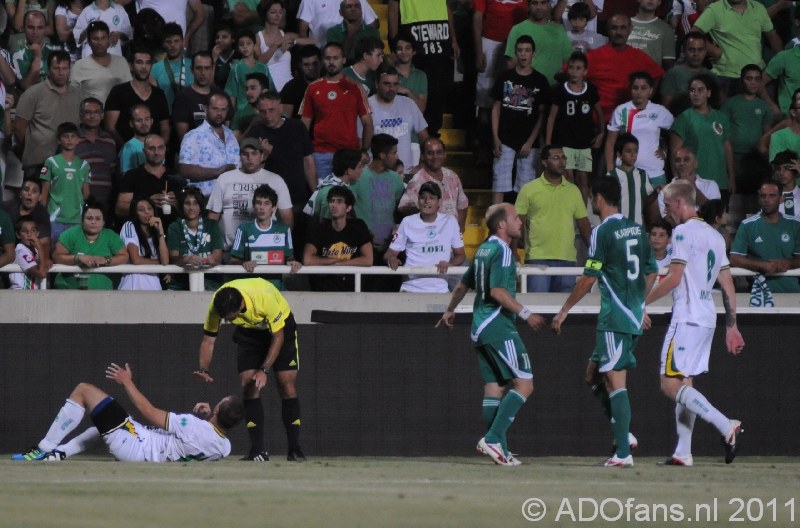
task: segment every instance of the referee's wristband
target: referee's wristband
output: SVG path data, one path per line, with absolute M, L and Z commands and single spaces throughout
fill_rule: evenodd
M 532 315 L 532 311 L 528 308 L 524 306 L 523 306 L 521 310 L 518 313 L 518 315 L 521 319 L 526 320 Z

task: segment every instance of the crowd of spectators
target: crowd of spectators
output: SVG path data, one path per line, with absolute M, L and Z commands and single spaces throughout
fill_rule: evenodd
M 670 252 L 660 188 L 675 177 L 692 182 L 709 221 L 730 238 L 736 264 L 764 275 L 753 282 L 753 302 L 767 302 L 770 287 L 800 292 L 796 278 L 776 281 L 769 276 L 800 266 L 799 191 L 795 183 L 800 163 L 800 41 L 793 38 L 794 3 L 751 0 L 675 1 L 643 0 L 374 0 L 388 5 L 382 21 L 367 0 L 6 0 L 0 19 L 0 131 L 5 138 L 0 153 L 5 201 L 0 212 L 0 266 L 16 261 L 24 271 L 1 279 L 16 288 L 37 288 L 53 263 L 95 267 L 123 264 L 177 264 L 188 268 L 240 263 L 248 272 L 264 274 L 263 265 L 344 265 L 397 267 L 404 262 L 437 267 L 441 273 L 464 259 L 463 235 L 469 203 L 458 174 L 447 166 L 447 146 L 440 136 L 446 111 L 467 131 L 477 167 L 484 167 L 494 203 L 511 199 L 524 222 L 525 261 L 534 265 L 573 266 L 580 262 L 574 246 L 590 241 L 590 179 L 606 172 L 619 178 L 623 188 L 622 214 L 646 225 L 665 263 Z M 61 274 L 51 284 L 65 288 L 187 289 L 186 276 Z M 331 275 L 310 281 L 288 280 L 294 287 L 352 290 L 352 277 Z M 571 278 L 531 278 L 530 291 L 569 291 Z M 401 287 L 408 291 L 441 291 L 443 282 L 408 276 Z M 365 280 L 365 290 L 398 291 L 401 279 Z M 388 30 L 388 43 L 381 40 L 381 25 Z M 282 287 L 280 277 L 266 276 Z

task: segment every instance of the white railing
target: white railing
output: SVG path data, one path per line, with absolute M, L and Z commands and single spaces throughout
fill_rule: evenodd
M 141 273 L 176 274 L 189 273 L 190 291 L 204 291 L 204 274 L 237 274 L 248 275 L 271 274 L 291 274 L 291 268 L 286 265 L 265 265 L 257 266 L 254 272 L 250 273 L 239 265 L 222 265 L 200 269 L 186 268 L 175 265 L 129 265 L 124 265 L 94 268 L 86 268 L 68 265 L 54 265 L 49 273 L 78 273 L 82 274 L 97 273 L 122 274 Z M 436 266 L 418 267 L 400 267 L 395 271 L 385 266 L 362 267 L 354 266 L 304 266 L 296 273 L 311 275 L 333 275 L 352 274 L 355 278 L 355 292 L 361 292 L 361 279 L 365 275 L 438 275 Z M 583 267 L 557 267 L 549 268 L 545 266 L 527 265 L 518 267 L 518 273 L 522 279 L 530 275 L 582 275 Z M 466 270 L 467 266 L 455 266 L 449 268 L 445 275 L 452 276 L 461 276 Z M 739 268 L 731 268 L 733 276 L 754 276 L 755 272 Z M 20 272 L 21 268 L 16 264 L 10 264 L 0 268 L 0 273 Z M 778 275 L 789 276 L 800 276 L 800 268 Z M 520 280 L 520 293 L 527 293 L 527 281 Z M 665 274 L 667 269 L 661 269 L 660 273 Z

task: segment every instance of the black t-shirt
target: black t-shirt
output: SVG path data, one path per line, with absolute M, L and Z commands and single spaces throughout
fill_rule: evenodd
M 166 173 L 160 178 L 147 171 L 144 165 L 125 173 L 122 178 L 119 189 L 119 193 L 132 193 L 134 198 L 143 196 L 149 197 L 155 194 L 159 194 L 163 193 L 166 179 L 167 191 L 175 192 L 176 198 L 180 203 L 180 193 L 182 188 L 178 178 L 170 178 Z M 165 228 L 179 216 L 178 211 L 180 204 L 172 207 L 171 215 L 163 216 L 161 207 L 155 206 L 155 212 L 156 216 L 160 217 Z
M 247 133 L 247 137 L 262 139 L 268 139 L 273 146 L 273 150 L 267 159 L 264 168 L 281 176 L 286 182 L 293 204 L 302 204 L 307 201 L 312 191 L 308 187 L 305 176 L 304 158 L 313 154 L 313 146 L 309 138 L 308 132 L 304 124 L 296 119 L 285 119 L 282 126 L 272 129 L 263 124 L 256 125 Z
M 371 243 L 371 236 L 365 222 L 359 219 L 347 219 L 345 227 L 341 232 L 333 229 L 331 220 L 323 219 L 320 223 L 310 222 L 305 243 L 314 245 L 317 250 L 317 255 L 321 257 L 329 257 L 348 260 L 361 256 L 360 248 L 365 244 Z M 310 276 L 312 289 L 316 291 L 353 291 L 355 283 L 354 275 L 314 275 Z
M 134 136 L 134 131 L 130 124 L 131 111 L 132 107 L 138 104 L 146 104 L 150 109 L 153 122 L 149 133 L 160 134 L 160 121 L 170 119 L 170 112 L 164 92 L 159 87 L 153 87 L 150 97 L 146 100 L 142 100 L 134 90 L 130 82 L 126 82 L 112 87 L 106 102 L 105 111 L 120 111 L 116 127 L 117 131 L 126 142 Z
M 176 96 L 173 108 L 173 123 L 189 123 L 189 131 L 199 126 L 206 119 L 206 108 L 212 94 L 225 94 L 225 92 L 216 86 L 211 86 L 211 91 L 207 94 L 202 94 L 195 91 L 192 86 L 188 86 Z M 229 121 L 233 118 L 233 107 L 229 103 L 229 111 L 226 120 Z
M 293 110 L 294 114 L 291 117 L 299 119 L 300 117 L 299 110 L 304 98 L 305 92 L 309 84 L 304 80 L 306 79 L 301 75 L 292 79 L 286 83 L 280 93 L 281 100 L 282 104 L 293 105 Z
M 528 75 L 520 75 L 514 68 L 499 74 L 492 89 L 492 98 L 501 103 L 498 133 L 502 144 L 518 151 L 529 137 L 539 116 L 540 106 L 549 104 L 550 100 L 549 82 L 541 73 L 534 70 Z
M 599 131 L 594 119 L 594 109 L 599 101 L 599 96 L 595 85 L 587 81 L 583 93 L 575 93 L 567 89 L 566 83 L 559 84 L 552 94 L 552 103 L 558 106 L 558 111 L 554 125 L 552 143 L 575 149 L 583 149 L 590 148 L 592 141 Z

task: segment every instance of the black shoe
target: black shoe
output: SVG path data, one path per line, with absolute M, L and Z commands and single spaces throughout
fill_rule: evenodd
M 262 452 L 253 454 L 252 453 L 240 459 L 240 460 L 244 461 L 248 461 L 263 462 L 269 461 L 269 456 L 268 452 L 264 451 Z
M 723 444 L 725 448 L 725 464 L 731 464 L 737 455 L 740 442 L 739 436 L 744 432 L 741 422 L 737 420 L 731 420 L 732 429 L 728 436 L 723 438 Z
M 290 450 L 287 456 L 287 461 L 294 462 L 305 462 L 306 458 L 304 454 L 300 448 L 293 449 L 295 450 Z

